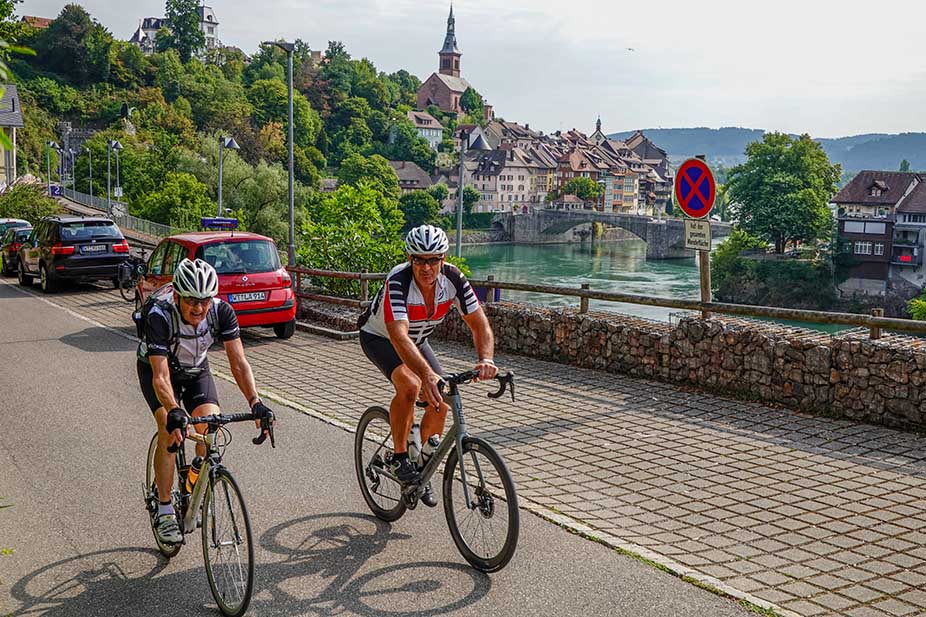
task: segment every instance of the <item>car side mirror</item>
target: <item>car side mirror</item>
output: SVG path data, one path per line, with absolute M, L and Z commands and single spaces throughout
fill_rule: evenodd
M 140 263 L 136 265 L 135 269 L 136 273 L 140 276 L 145 276 L 147 273 L 147 265 L 144 263 Z

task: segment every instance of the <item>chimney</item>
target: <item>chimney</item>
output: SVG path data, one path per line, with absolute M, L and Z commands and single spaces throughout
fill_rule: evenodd
M 526 129 L 530 129 L 529 123 L 526 123 L 525 126 Z

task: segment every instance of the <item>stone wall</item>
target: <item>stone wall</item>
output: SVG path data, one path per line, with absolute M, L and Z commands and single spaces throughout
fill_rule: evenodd
M 779 404 L 793 409 L 900 428 L 926 430 L 926 356 L 923 351 L 916 352 L 909 337 L 887 335 L 876 342 L 856 333 L 833 337 L 813 331 L 736 320 L 687 318 L 673 325 L 601 313 L 580 314 L 572 310 L 554 310 L 502 302 L 484 305 L 495 332 L 497 350 L 571 365 L 687 385 L 752 400 Z M 465 342 L 471 341 L 469 332 L 455 311 L 436 332 L 438 337 Z

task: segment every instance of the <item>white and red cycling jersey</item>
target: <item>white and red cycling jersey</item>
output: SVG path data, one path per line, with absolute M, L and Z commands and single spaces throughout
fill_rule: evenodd
M 409 336 L 418 345 L 422 344 L 454 306 L 465 316 L 479 308 L 479 302 L 472 288 L 460 270 L 453 265 L 445 263 L 437 277 L 433 313 L 428 315 L 423 295 L 414 280 L 411 263 L 406 262 L 395 267 L 388 275 L 385 283 L 363 315 L 361 330 L 386 338 L 390 338 L 385 324 L 402 319 L 409 322 Z

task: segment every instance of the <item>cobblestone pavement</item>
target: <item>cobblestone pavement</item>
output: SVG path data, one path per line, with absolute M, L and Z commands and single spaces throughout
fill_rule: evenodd
M 926 438 L 914 434 L 800 414 L 681 389 L 669 385 L 512 356 L 501 356 L 498 363 L 516 371 L 519 401 L 485 399 L 486 386 L 474 385 L 464 391 L 471 431 L 496 445 L 510 466 L 523 502 L 534 510 L 545 510 L 637 548 L 682 571 L 688 570 L 802 616 L 843 615 L 854 617 L 926 615 Z M 356 341 L 339 342 L 300 333 L 288 341 L 278 341 L 263 330 L 251 330 L 244 340 L 259 385 L 311 410 L 352 425 L 368 405 L 389 403 L 388 384 L 364 357 Z M 51 301 L 109 326 L 131 331 L 130 308 L 113 290 L 82 288 L 49 297 Z M 470 368 L 473 352 L 463 347 L 436 341 L 435 346 L 446 370 Z M 228 372 L 222 353 L 212 355 L 213 367 Z

